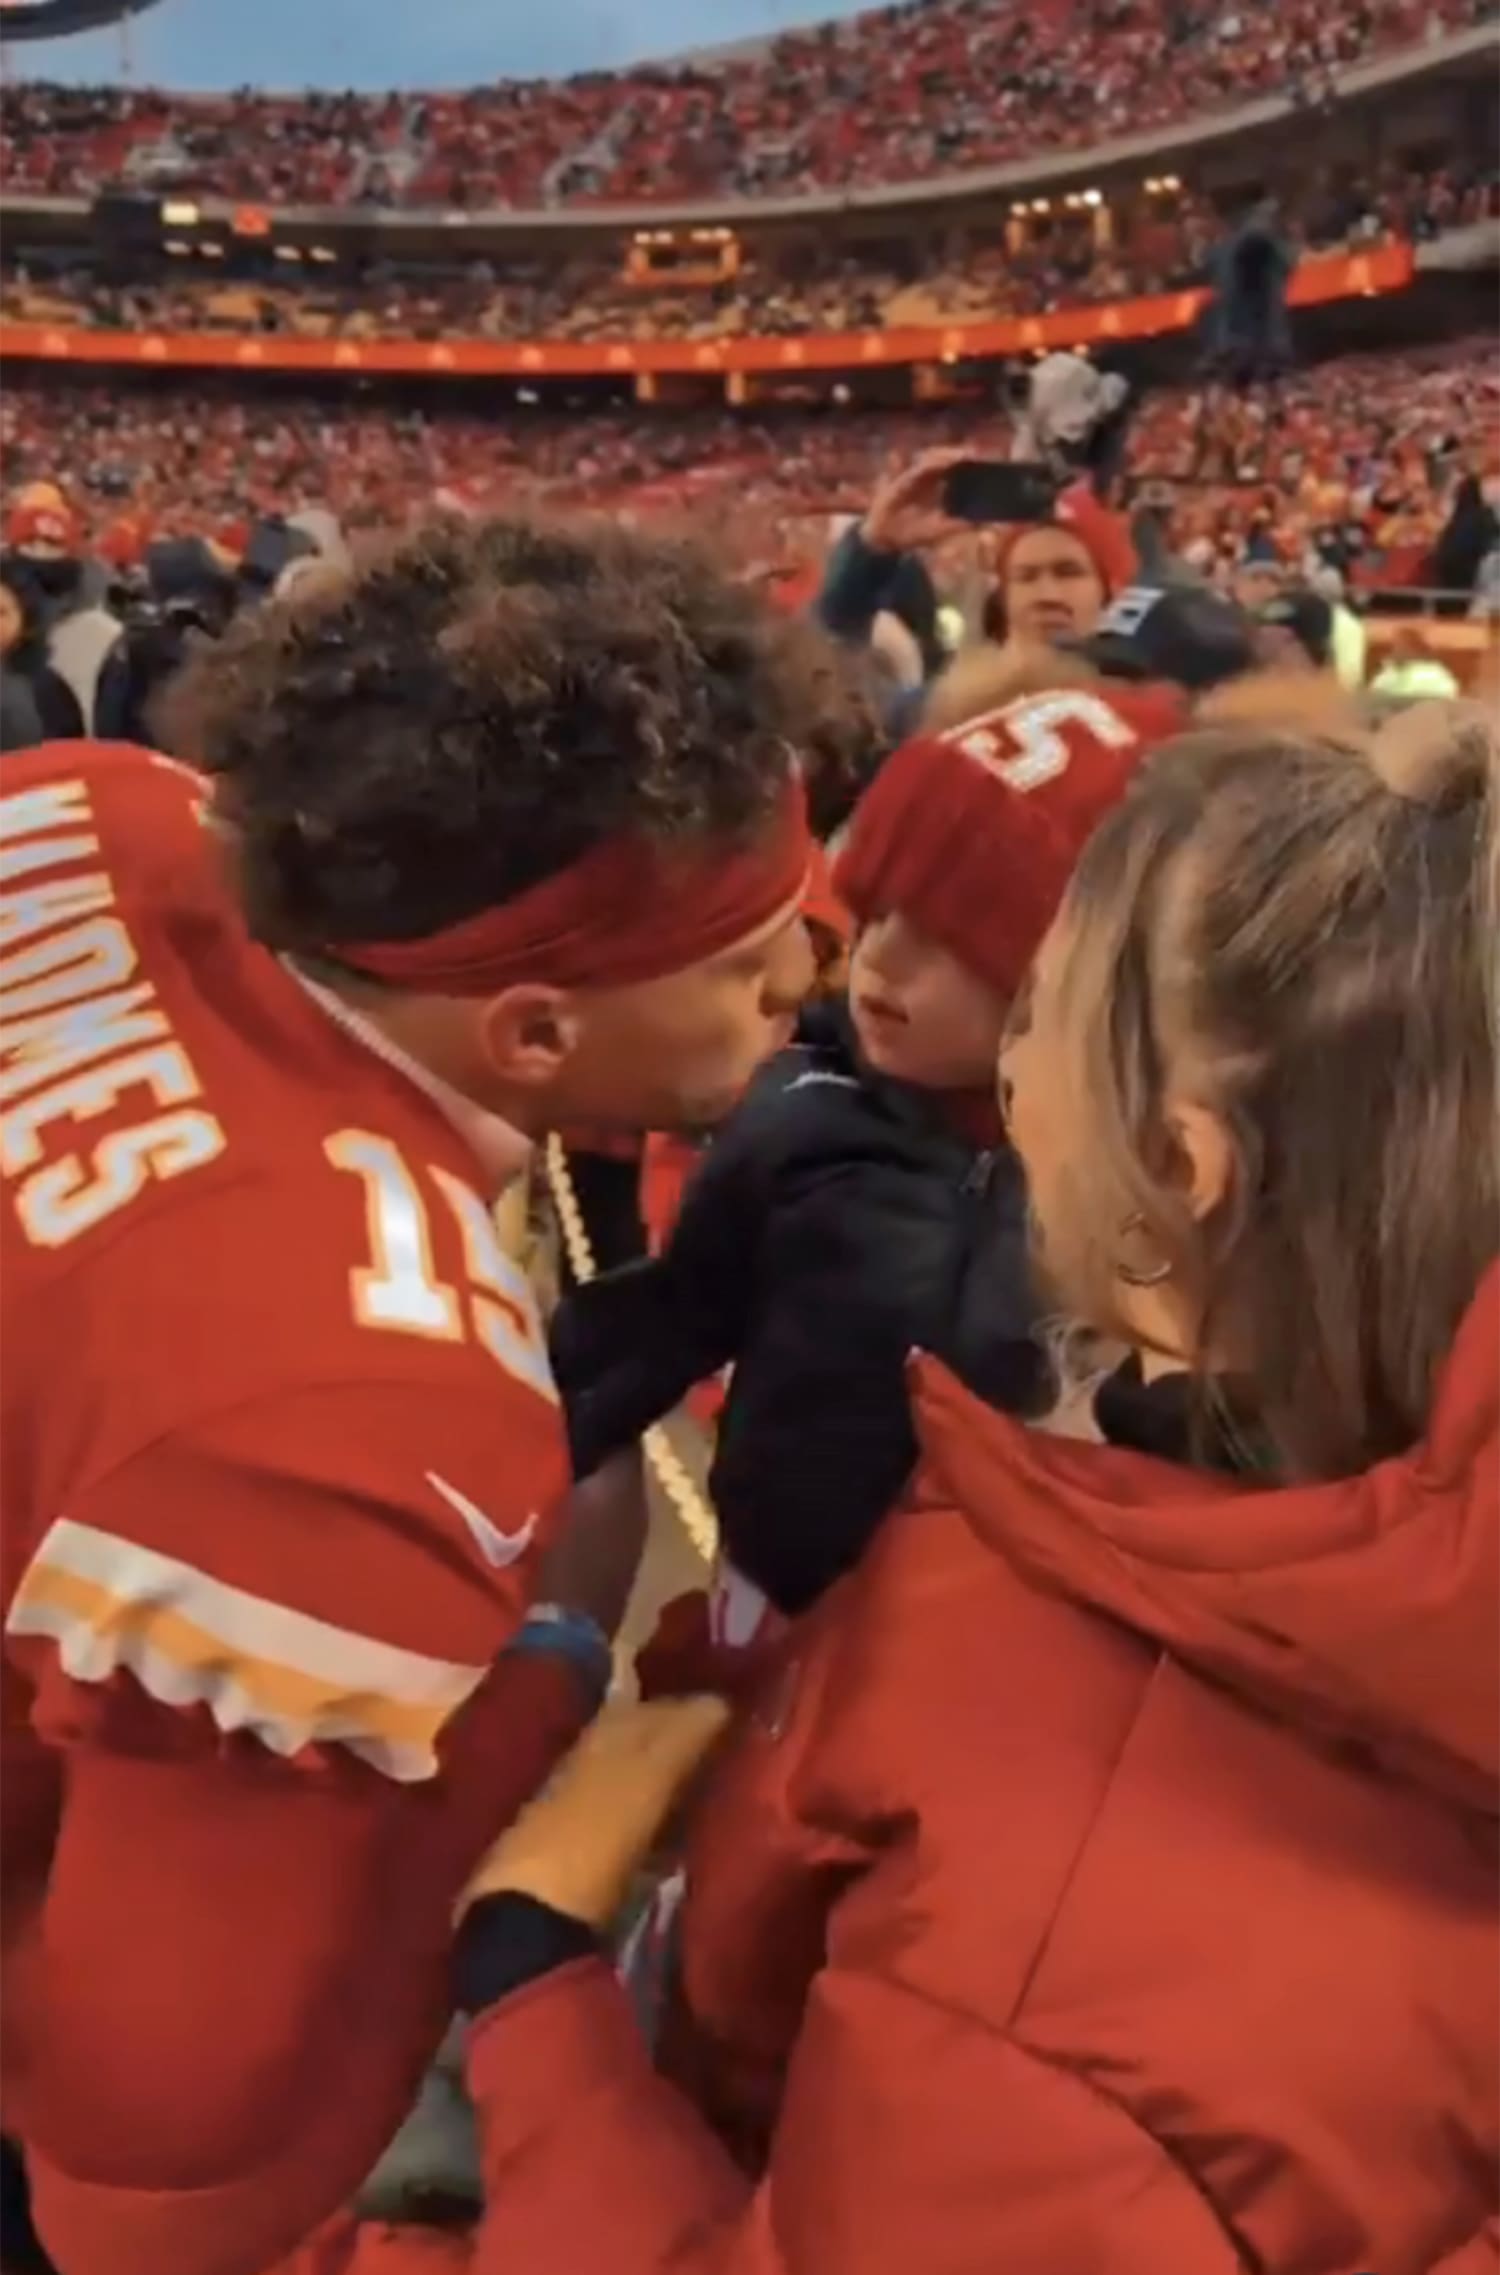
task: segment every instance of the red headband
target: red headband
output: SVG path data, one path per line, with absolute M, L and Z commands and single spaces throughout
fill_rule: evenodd
M 571 865 L 512 899 L 419 940 L 330 946 L 330 952 L 351 968 L 423 993 L 476 998 L 527 982 L 567 987 L 610 987 L 659 977 L 707 959 L 753 933 L 801 896 L 812 851 L 801 779 L 789 779 L 771 825 L 754 843 L 734 853 L 702 849 L 684 853 L 626 835 L 604 841 Z

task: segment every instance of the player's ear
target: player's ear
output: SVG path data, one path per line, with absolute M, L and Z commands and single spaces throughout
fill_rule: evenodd
M 532 1088 L 549 1087 L 577 1046 L 581 1020 L 572 998 L 565 991 L 538 985 L 520 985 L 507 990 L 484 1005 L 482 1030 L 486 1056 L 495 1074 L 505 1082 Z

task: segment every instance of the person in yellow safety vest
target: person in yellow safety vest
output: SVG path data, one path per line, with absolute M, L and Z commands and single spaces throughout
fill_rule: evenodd
M 1433 655 L 1422 632 L 1416 626 L 1403 626 L 1395 633 L 1387 661 L 1371 683 L 1373 693 L 1410 700 L 1426 697 L 1454 697 L 1460 692 L 1458 682 L 1449 668 Z

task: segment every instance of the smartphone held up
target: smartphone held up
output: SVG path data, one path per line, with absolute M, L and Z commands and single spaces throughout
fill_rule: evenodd
M 1050 520 L 1062 485 L 1045 464 L 972 458 L 959 461 L 948 469 L 943 486 L 943 509 L 951 517 L 974 525 L 1045 522 Z

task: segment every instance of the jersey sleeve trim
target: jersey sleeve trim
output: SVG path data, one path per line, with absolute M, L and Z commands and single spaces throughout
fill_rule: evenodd
M 65 1673 L 79 1683 L 103 1683 L 118 1671 L 129 1672 L 151 1697 L 173 1708 L 206 1707 L 221 1732 L 249 1734 L 278 1755 L 292 1757 L 311 1745 L 337 1744 L 398 1783 L 419 1782 L 437 1775 L 436 1741 L 444 1725 L 478 1686 L 487 1669 L 427 1656 L 326 1623 L 222 1582 L 177 1559 L 66 1517 L 53 1523 L 21 1580 L 5 1625 L 10 1635 L 52 1640 Z

